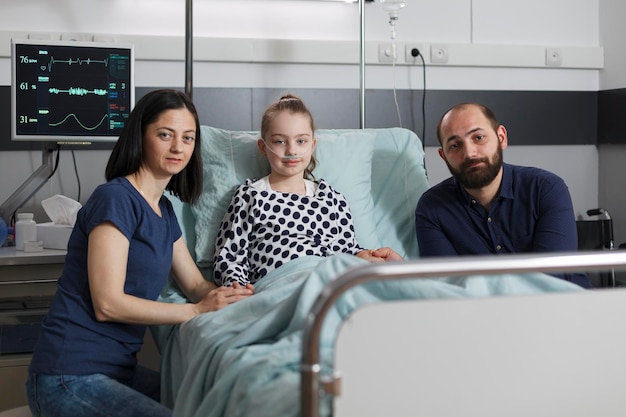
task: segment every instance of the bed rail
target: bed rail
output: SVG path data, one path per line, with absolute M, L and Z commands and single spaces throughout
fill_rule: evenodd
M 396 279 L 448 277 L 471 275 L 540 272 L 564 272 L 587 271 L 626 267 L 626 251 L 597 252 L 569 252 L 565 253 L 504 255 L 495 257 L 474 256 L 468 257 L 442 258 L 371 264 L 350 270 L 326 286 L 314 303 L 307 317 L 303 333 L 303 340 L 301 366 L 301 412 L 303 417 L 317 417 L 319 413 L 319 396 L 324 395 L 323 384 L 321 380 L 320 346 L 321 330 L 327 314 L 337 299 L 351 288 L 371 281 Z

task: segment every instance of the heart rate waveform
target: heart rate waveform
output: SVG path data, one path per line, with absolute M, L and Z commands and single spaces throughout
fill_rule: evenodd
M 77 88 L 71 87 L 67 89 L 49 88 L 49 94 L 64 94 L 80 96 L 84 96 L 90 94 L 92 94 L 100 96 L 104 96 L 108 94 L 108 91 L 104 89 L 96 89 L 90 90 L 83 88 Z
M 110 116 L 108 114 L 104 114 L 103 116 L 97 124 L 93 126 L 87 126 L 82 123 L 74 113 L 70 113 L 59 122 L 57 123 L 49 123 L 50 128 L 51 127 L 56 127 L 61 125 L 67 121 L 68 119 L 72 118 L 84 129 L 88 131 L 92 131 L 96 129 L 101 125 L 105 122 L 104 121 Z
M 70 66 L 76 64 L 80 65 L 87 64 L 85 65 L 96 64 L 103 64 L 106 68 L 109 62 L 108 58 L 100 60 L 88 58 L 84 59 L 79 58 L 73 59 L 71 58 L 67 60 L 58 60 L 51 56 L 48 64 L 40 68 L 44 71 L 47 67 L 48 72 L 51 72 L 53 64 L 58 63 L 64 63 Z

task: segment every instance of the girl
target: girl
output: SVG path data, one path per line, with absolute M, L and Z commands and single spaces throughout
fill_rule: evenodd
M 216 284 L 229 286 L 253 284 L 272 270 L 291 260 L 303 255 L 328 256 L 339 253 L 349 253 L 370 261 L 401 260 L 400 256 L 389 248 L 384 248 L 374 251 L 364 249 L 356 242 L 351 213 L 346 199 L 322 179 L 315 181 L 312 172 L 317 163 L 313 154 L 316 146 L 315 129 L 311 113 L 297 96 L 285 95 L 266 109 L 261 122 L 261 137 L 258 141 L 259 150 L 268 159 L 271 169 L 269 175 L 258 180 L 249 179 L 236 189 L 221 225 L 216 242 L 216 252 L 214 260 L 214 276 Z

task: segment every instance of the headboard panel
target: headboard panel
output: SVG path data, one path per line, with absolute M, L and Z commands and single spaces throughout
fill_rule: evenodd
M 315 154 L 319 164 L 314 173 L 317 178 L 324 178 L 336 189 L 346 196 L 352 210 L 358 240 L 361 245 L 367 247 L 389 246 L 405 257 L 412 258 L 419 256 L 414 230 L 414 210 L 418 199 L 429 186 L 424 167 L 424 154 L 421 141 L 413 131 L 401 128 L 384 129 L 321 129 L 315 132 L 318 142 Z M 204 172 L 204 190 L 199 202 L 193 206 L 185 204 L 170 196 L 173 203 L 187 243 L 199 266 L 204 269 L 211 268 L 216 234 L 234 188 L 249 177 L 259 178 L 269 173 L 269 165 L 257 148 L 258 131 L 231 131 L 202 125 L 201 136 Z

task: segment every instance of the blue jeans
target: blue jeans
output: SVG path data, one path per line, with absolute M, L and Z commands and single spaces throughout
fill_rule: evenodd
M 121 381 L 116 380 L 101 374 L 75 376 L 71 375 L 52 375 L 30 374 L 26 383 L 29 406 L 34 417 L 41 417 L 95 416 L 100 417 L 171 417 L 172 411 L 159 403 L 160 391 L 160 378 L 157 372 L 138 366 L 132 379 Z

